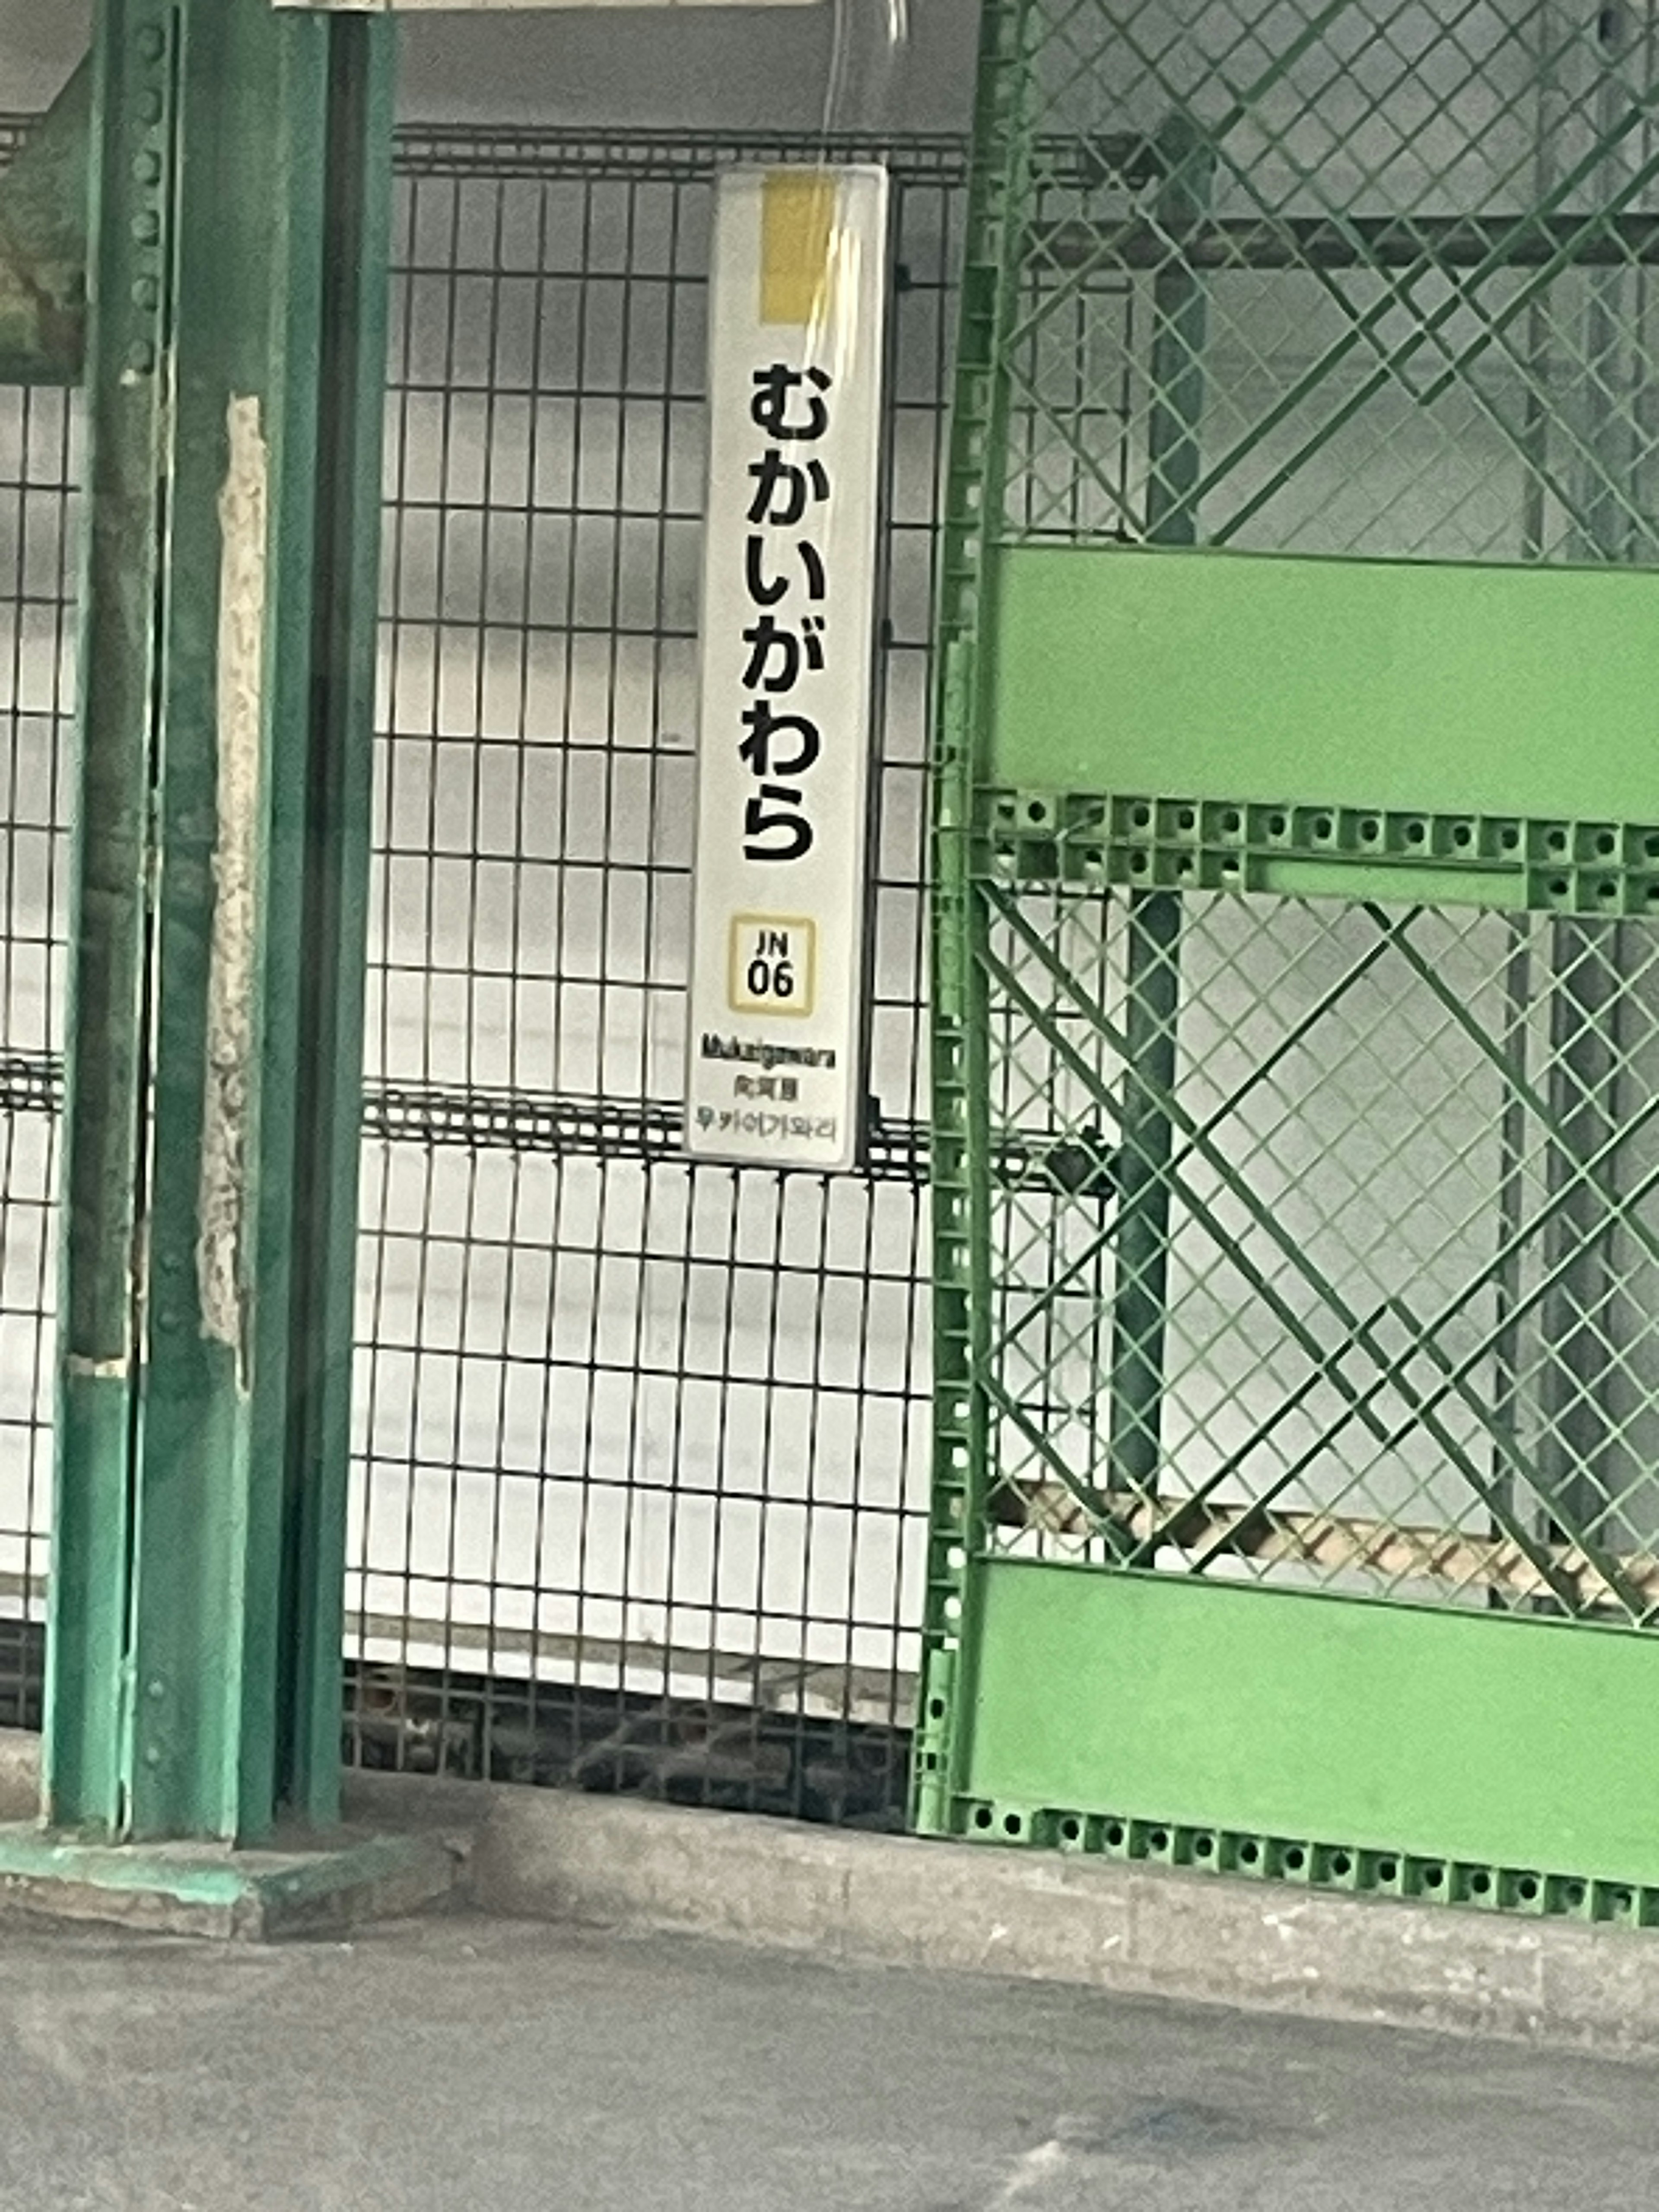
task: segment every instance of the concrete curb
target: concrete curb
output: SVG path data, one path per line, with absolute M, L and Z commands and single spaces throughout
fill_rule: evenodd
M 469 1893 L 482 1910 L 640 1932 L 679 1932 L 793 1950 L 844 1962 L 1037 1978 L 1314 2017 L 1379 2021 L 1638 2055 L 1659 2053 L 1659 1932 L 1523 1918 L 1042 1853 L 859 1833 L 580 1793 L 363 1774 L 351 1778 L 349 1809 L 355 1821 L 390 1828 L 416 1819 L 472 1832 Z
M 346 1815 L 356 1828 L 439 1837 L 465 1863 L 463 1895 L 479 1910 L 637 1933 L 677 1932 L 799 1952 L 828 1960 L 1042 1979 L 1315 2017 L 1379 2021 L 1638 2055 L 1659 2054 L 1659 1933 L 1302 1891 L 1293 1887 L 1043 1853 L 880 1836 L 566 1791 L 365 1772 L 348 1776 Z M 0 1731 L 0 1814 L 35 1788 L 37 1740 Z
M 465 1858 L 440 1837 L 418 1829 L 404 1834 L 306 1839 L 297 1846 L 247 1852 L 202 1844 L 101 1847 L 62 1844 L 30 1822 L 0 1825 L 0 1914 L 100 1923 L 131 1930 L 250 1943 L 346 1935 L 369 1920 L 404 1917 L 447 1899 L 454 1892 Z
M 338 1934 L 376 1918 L 404 1917 L 464 1892 L 471 1835 L 448 1832 L 428 1820 L 404 1819 L 395 1832 L 275 1840 L 267 1850 L 232 1852 L 213 1844 L 65 1846 L 38 1826 L 40 1740 L 21 1732 L 0 1730 L 0 1919 L 94 1922 L 143 1932 L 253 1942 Z

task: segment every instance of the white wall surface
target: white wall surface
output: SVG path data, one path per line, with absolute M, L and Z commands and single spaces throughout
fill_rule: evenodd
M 411 118 L 791 130 L 817 128 L 823 116 L 835 26 L 835 0 L 816 5 L 738 11 L 578 9 L 566 14 L 422 20 L 404 26 L 403 112 Z M 863 64 L 864 96 L 854 84 L 849 111 L 836 119 L 850 129 L 889 125 L 921 130 L 965 128 L 969 115 L 976 18 L 973 0 L 912 0 L 908 49 L 890 76 Z M 46 105 L 86 47 L 92 0 L 0 0 L 0 109 L 27 110 Z M 887 13 L 872 0 L 843 0 L 856 46 L 866 46 L 872 20 Z M 869 95 L 875 79 L 887 99 L 875 103 Z
M 0 109 L 26 112 L 46 105 L 88 45 L 92 0 L 0 0 Z

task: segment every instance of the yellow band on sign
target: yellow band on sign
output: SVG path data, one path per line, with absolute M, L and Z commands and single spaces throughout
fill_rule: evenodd
M 836 206 L 836 180 L 817 172 L 769 173 L 763 187 L 760 320 L 764 324 L 803 326 L 826 320 L 834 313 L 834 240 Z

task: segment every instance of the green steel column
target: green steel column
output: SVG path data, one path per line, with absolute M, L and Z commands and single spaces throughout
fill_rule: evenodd
M 1621 1285 L 1617 1261 L 1618 1208 L 1583 1179 L 1583 1163 L 1601 1157 L 1620 1125 L 1620 1082 L 1629 1054 L 1626 1018 L 1645 959 L 1645 935 L 1613 920 L 1562 918 L 1550 927 L 1548 1096 L 1560 1134 L 1547 1152 L 1547 1192 L 1559 1203 L 1545 1240 L 1547 1264 L 1560 1276 L 1540 1310 L 1544 1354 L 1539 1396 L 1544 1423 L 1539 1478 L 1545 1499 L 1566 1519 L 1595 1525 L 1614 1547 L 1636 1549 L 1653 1540 L 1650 1505 L 1634 1528 L 1608 1513 L 1613 1502 L 1632 1493 L 1644 1471 L 1621 1439 L 1620 1389 L 1633 1366 L 1639 1366 L 1645 1318 Z M 1644 455 L 1638 437 L 1640 397 L 1649 380 L 1644 337 L 1646 270 L 1616 267 L 1589 271 L 1578 369 L 1583 484 L 1574 529 L 1581 556 L 1612 565 L 1650 561 L 1653 533 L 1641 508 Z M 1609 201 L 1628 187 L 1633 161 L 1651 154 L 1650 125 L 1634 155 L 1622 141 L 1620 119 L 1652 99 L 1653 39 L 1627 6 L 1605 6 L 1595 21 L 1595 46 L 1601 74 L 1588 113 L 1606 150 L 1597 185 Z M 1628 1171 L 1622 1160 L 1608 1158 L 1613 1184 Z
M 82 597 L 81 766 L 66 1176 L 59 1440 L 46 1715 L 46 1815 L 53 1824 L 108 1836 L 260 1838 L 285 1803 L 314 1823 L 333 1816 L 338 1788 L 339 1641 L 372 704 L 391 102 L 389 25 L 367 17 L 273 10 L 268 0 L 100 0 L 96 25 L 88 390 L 89 516 Z
M 994 1434 L 988 1389 L 991 1299 L 989 1008 L 983 957 L 988 915 L 980 875 L 975 797 L 985 730 L 983 703 L 991 637 L 989 559 L 1005 523 L 1000 504 L 1008 432 L 1008 384 L 997 365 L 1018 303 L 1019 236 L 1030 179 L 1029 87 L 1013 64 L 1030 49 L 1031 0 L 987 0 L 981 19 L 981 63 L 962 289 L 938 598 L 936 703 L 932 766 L 932 1111 L 930 1139 L 933 1251 L 933 1476 L 928 1539 L 922 1692 L 913 1758 L 912 1819 L 926 1832 L 948 1828 L 968 1735 L 955 1716 L 973 1700 L 975 1553 L 981 1539 Z
M 344 1632 L 344 1553 L 351 1413 L 372 790 L 372 736 L 375 705 L 394 97 L 389 35 L 361 23 L 336 25 L 330 103 L 322 325 L 318 353 L 318 441 L 289 453 L 296 501 L 308 475 L 316 483 L 307 760 L 302 815 L 284 824 L 291 849 L 304 866 L 295 1066 L 304 1077 L 296 1102 L 293 1187 L 280 1195 L 272 1237 L 283 1236 L 281 1209 L 290 1207 L 295 1232 L 289 1328 L 289 1418 L 284 1441 L 286 1509 L 277 1776 L 279 1801 L 322 1826 L 338 1817 Z
M 1159 1100 L 1173 1093 L 1176 1073 L 1181 902 L 1178 892 L 1131 892 L 1128 906 L 1124 1020 L 1126 1054 L 1120 1159 L 1115 1292 L 1113 1302 L 1109 1480 L 1111 1487 L 1145 1496 L 1156 1483 L 1159 1467 L 1166 1339 L 1171 1127 Z M 1146 536 L 1154 544 L 1192 544 L 1198 532 L 1194 494 L 1199 482 L 1208 305 L 1203 283 L 1188 261 L 1170 259 L 1155 276 Z M 1166 171 L 1155 215 L 1158 229 L 1177 242 L 1209 213 L 1214 154 L 1190 118 L 1178 113 L 1165 123 L 1157 142 Z
M 1633 968 L 1625 928 L 1616 921 L 1564 918 L 1553 923 L 1547 1096 L 1558 1133 L 1546 1155 L 1546 1190 L 1555 1209 L 1543 1242 L 1547 1265 L 1558 1278 L 1539 1309 L 1545 1353 L 1539 1392 L 1545 1425 L 1540 1451 L 1540 1486 L 1550 1508 L 1617 1542 L 1620 1531 L 1603 1516 L 1629 1482 L 1618 1470 L 1620 1419 L 1613 1399 L 1626 1353 L 1628 1331 L 1611 1249 L 1618 1225 L 1616 1205 L 1583 1171 L 1585 1163 L 1607 1158 L 1619 1127 L 1619 1079 L 1626 1055 L 1620 1017 Z

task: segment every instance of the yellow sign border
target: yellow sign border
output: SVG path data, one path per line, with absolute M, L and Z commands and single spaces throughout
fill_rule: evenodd
M 810 1018 L 816 1010 L 817 957 L 817 925 L 812 918 L 798 915 L 764 915 L 745 912 L 732 915 L 728 927 L 727 1004 L 730 1012 L 750 1017 Z M 740 1002 L 738 994 L 741 936 L 746 929 L 757 927 L 805 932 L 808 951 L 805 965 L 807 987 L 797 1003 L 767 1002 L 759 1005 L 746 994 Z

